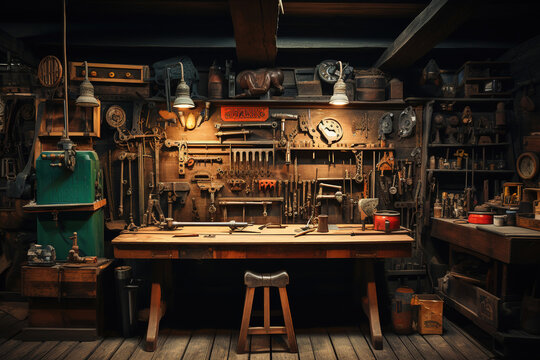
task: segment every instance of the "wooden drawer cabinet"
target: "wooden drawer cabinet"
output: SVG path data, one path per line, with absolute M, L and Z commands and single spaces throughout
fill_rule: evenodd
M 28 297 L 29 303 L 29 311 L 28 328 L 24 329 L 23 335 L 26 339 L 45 340 L 94 339 L 101 335 L 104 327 L 104 311 L 105 307 L 104 288 L 113 289 L 111 260 L 105 260 L 95 265 L 89 266 L 60 264 L 50 267 L 22 266 L 22 294 Z

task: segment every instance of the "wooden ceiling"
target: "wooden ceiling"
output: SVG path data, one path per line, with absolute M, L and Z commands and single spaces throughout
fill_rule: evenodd
M 220 60 L 232 58 L 244 66 L 259 66 L 275 64 L 279 66 L 312 66 L 326 58 L 338 58 L 368 67 L 376 64 L 382 67 L 392 68 L 426 64 L 426 57 L 436 56 L 438 61 L 456 64 L 466 59 L 497 57 L 518 44 L 540 33 L 530 1 L 485 0 L 481 1 L 454 0 L 450 1 L 439 0 L 339 1 L 321 1 L 283 0 L 284 14 L 278 13 L 278 0 L 183 1 L 179 0 L 67 0 L 68 16 L 68 51 L 70 57 L 92 61 L 111 61 L 131 63 L 150 63 L 171 56 L 189 55 L 202 66 L 208 66 L 214 58 Z M 46 7 L 35 7 L 33 2 L 20 0 L 3 3 L 0 13 L 0 53 L 9 50 L 28 61 L 38 59 L 50 53 L 61 54 L 62 0 L 48 1 Z M 470 3 L 478 4 L 472 9 Z

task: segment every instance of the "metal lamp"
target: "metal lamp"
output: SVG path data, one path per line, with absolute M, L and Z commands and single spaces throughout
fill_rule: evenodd
M 346 94 L 346 85 L 344 81 L 342 79 L 342 74 L 343 70 L 342 67 L 342 63 L 343 62 L 339 61 L 340 68 L 340 72 L 339 77 L 336 83 L 334 85 L 332 98 L 331 96 L 329 103 L 332 105 L 346 105 L 350 102 Z
M 100 102 L 95 98 L 94 93 L 94 87 L 88 79 L 88 68 L 86 60 L 84 63 L 85 69 L 85 80 L 81 83 L 80 88 L 80 95 L 75 102 L 77 106 L 86 107 L 98 107 Z
M 190 96 L 190 89 L 186 82 L 185 83 L 184 76 L 183 65 L 180 61 L 181 73 L 181 80 L 178 85 L 176 89 L 176 97 L 172 107 L 179 109 L 192 108 L 196 106 Z

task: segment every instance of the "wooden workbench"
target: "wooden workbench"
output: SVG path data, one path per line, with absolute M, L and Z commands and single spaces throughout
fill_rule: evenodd
M 287 225 L 280 229 L 268 228 L 261 230 L 256 226 L 250 226 L 241 231 L 231 233 L 227 227 L 186 227 L 182 229 L 171 231 L 160 230 L 154 227 L 143 228 L 136 232 L 125 231 L 112 241 L 116 258 L 135 259 L 304 259 L 347 259 L 351 258 L 368 259 L 399 257 L 410 257 L 413 240 L 405 230 L 387 234 L 369 228 L 362 232 L 360 226 L 346 224 L 338 225 L 338 229 L 325 234 L 314 232 L 298 237 L 294 237 L 300 230 L 301 225 Z M 369 265 L 367 273 L 368 280 L 366 301 L 363 301 L 364 309 L 369 319 L 372 341 L 375 348 L 382 348 L 382 336 L 379 319 L 376 290 L 372 267 Z M 152 352 L 156 348 L 160 317 L 162 312 L 161 303 L 161 284 L 155 281 L 152 286 L 150 313 L 146 342 L 146 349 Z
M 494 345 L 503 348 L 509 344 L 530 341 L 540 344 L 540 337 L 531 335 L 521 336 L 515 336 L 516 330 L 508 330 L 510 315 L 506 315 L 502 309 L 509 309 L 520 303 L 525 292 L 535 279 L 538 268 L 540 256 L 540 231 L 508 226 L 500 227 L 462 223 L 453 219 L 432 219 L 431 232 L 431 237 L 449 244 L 449 266 L 454 266 L 456 253 L 466 253 L 488 264 L 488 272 L 484 284 L 478 285 L 456 279 L 448 287 L 447 293 L 440 289 L 437 293 L 445 298 L 445 303 L 464 315 L 485 331 L 493 336 L 495 340 Z

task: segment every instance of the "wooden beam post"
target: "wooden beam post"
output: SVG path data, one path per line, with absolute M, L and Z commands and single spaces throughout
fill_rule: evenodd
M 278 14 L 278 0 L 253 0 L 249 1 L 239 0 L 229 0 L 229 6 L 233 24 L 236 46 L 237 59 L 240 64 L 248 64 L 252 66 L 273 66 L 277 53 L 277 46 L 276 42 L 277 36 Z
M 474 5 L 474 1 L 460 0 L 432 0 L 428 6 L 419 14 L 384 52 L 375 63 L 374 67 L 384 70 L 390 70 L 408 67 L 424 55 L 436 45 L 443 40 L 457 28 L 471 15 Z

